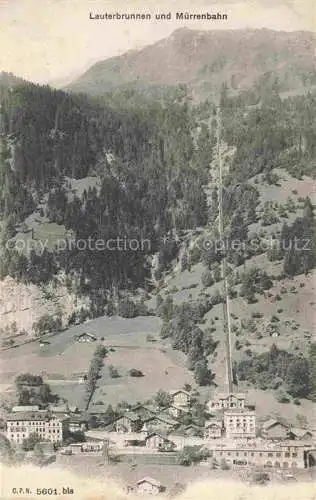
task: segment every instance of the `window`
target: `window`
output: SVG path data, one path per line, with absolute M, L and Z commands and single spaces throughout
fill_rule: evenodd
M 273 457 L 273 453 L 269 452 L 268 455 L 268 457 Z
M 279 452 L 277 452 L 276 455 L 277 457 L 281 457 L 281 453 Z
M 296 458 L 297 457 L 297 453 L 292 453 L 292 458 Z
M 290 457 L 290 453 L 286 452 L 285 455 L 286 458 Z
M 247 456 L 247 452 L 244 452 L 244 456 Z

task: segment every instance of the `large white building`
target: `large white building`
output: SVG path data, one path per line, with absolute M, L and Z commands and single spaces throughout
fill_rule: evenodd
M 228 410 L 224 412 L 224 424 L 226 436 L 227 438 L 236 439 L 254 438 L 256 435 L 256 418 L 255 411 L 251 410 L 241 409 L 236 409 L 234 410 Z
M 230 446 L 226 445 L 217 445 L 216 448 L 210 449 L 210 456 L 219 461 L 223 459 L 231 466 L 261 466 L 266 468 L 287 469 L 303 469 L 309 467 L 309 455 L 312 450 L 312 445 L 290 441 L 277 444 L 271 444 L 259 440 L 243 444 L 237 444 Z
M 8 416 L 6 420 L 7 422 L 7 438 L 11 441 L 20 444 L 32 434 L 38 435 L 42 440 L 46 440 L 55 443 L 62 442 L 64 433 L 67 428 L 68 422 L 68 418 L 61 416 L 57 416 L 49 414 L 45 411 L 23 412 L 19 411 Z

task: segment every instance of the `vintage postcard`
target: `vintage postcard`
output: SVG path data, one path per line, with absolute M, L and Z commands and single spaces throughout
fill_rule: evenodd
M 51 498 L 65 500 L 134 500 L 152 497 L 185 500 L 315 500 L 316 453 L 316 5 L 313 0 L 129 0 L 0 0 L 0 500 Z

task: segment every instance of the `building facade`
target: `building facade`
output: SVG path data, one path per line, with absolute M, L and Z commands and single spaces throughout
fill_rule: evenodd
M 285 439 L 287 438 L 288 432 L 289 427 L 281 422 L 277 420 L 273 419 L 269 419 L 262 424 L 261 431 L 262 438 L 276 440 Z
M 172 402 L 173 406 L 178 407 L 188 407 L 190 404 L 190 395 L 187 391 L 180 389 L 178 390 L 169 392 L 172 399 Z
M 7 438 L 12 442 L 20 444 L 32 434 L 36 434 L 40 439 L 49 441 L 53 443 L 57 443 L 62 442 L 65 431 L 68 429 L 68 423 L 67 418 L 54 416 L 49 414 L 45 411 L 38 411 L 36 412 L 19 412 L 11 414 L 7 418 Z
M 218 439 L 222 437 L 223 428 L 223 424 L 222 421 L 218 420 L 212 420 L 214 421 L 209 421 L 205 423 L 205 427 L 204 436 L 207 439 Z
M 224 413 L 224 424 L 226 436 L 227 438 L 236 439 L 243 439 L 254 438 L 256 435 L 256 420 L 255 411 L 251 410 L 235 409 L 237 410 L 229 410 Z
M 157 433 L 154 433 L 146 437 L 145 443 L 147 448 L 158 450 L 161 449 L 168 449 L 172 450 L 174 447 L 173 443 L 167 438 Z
M 72 432 L 76 432 L 81 431 L 83 432 L 87 430 L 88 428 L 88 424 L 87 420 L 79 416 L 75 415 L 76 416 L 70 416 L 68 420 L 69 431 Z
M 207 403 L 207 407 L 209 411 L 215 410 L 228 409 L 230 408 L 235 409 L 241 409 L 245 408 L 245 394 L 239 393 L 231 393 L 227 394 L 219 394 L 212 400 Z
M 82 343 L 87 343 L 94 342 L 98 339 L 93 335 L 88 333 L 83 333 L 76 336 L 76 338 L 77 342 Z
M 189 411 L 186 407 L 176 406 L 170 406 L 167 410 L 170 415 L 175 418 L 178 418 L 189 413 Z
M 266 468 L 285 469 L 303 469 L 308 467 L 307 458 L 308 448 L 304 445 L 298 445 L 297 443 L 290 442 L 272 446 L 265 443 L 260 443 L 251 446 L 239 447 L 219 446 L 214 449 L 210 450 L 210 456 L 219 461 L 223 459 L 231 466 L 258 466 Z
M 114 425 L 115 431 L 119 433 L 127 433 L 136 432 L 140 431 L 142 426 L 142 422 L 140 418 L 136 415 L 134 413 L 130 412 L 130 413 L 118 418 L 115 422 Z
M 158 494 L 162 491 L 162 487 L 160 482 L 154 479 L 149 477 L 145 477 L 137 482 L 136 488 L 136 492 L 141 495 L 154 495 Z

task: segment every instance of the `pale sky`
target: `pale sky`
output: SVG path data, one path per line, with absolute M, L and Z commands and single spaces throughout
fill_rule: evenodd
M 79 75 L 96 61 L 120 54 L 132 48 L 138 48 L 168 36 L 176 29 L 183 27 L 203 29 L 267 28 L 286 31 L 301 30 L 316 31 L 316 0 L 220 0 L 69 0 L 0 0 L 0 71 L 7 71 L 35 82 L 44 83 Z M 89 13 L 150 13 L 153 17 L 158 12 L 172 13 L 185 11 L 191 13 L 227 13 L 228 21 L 161 21 L 153 20 L 147 21 L 89 20 Z

